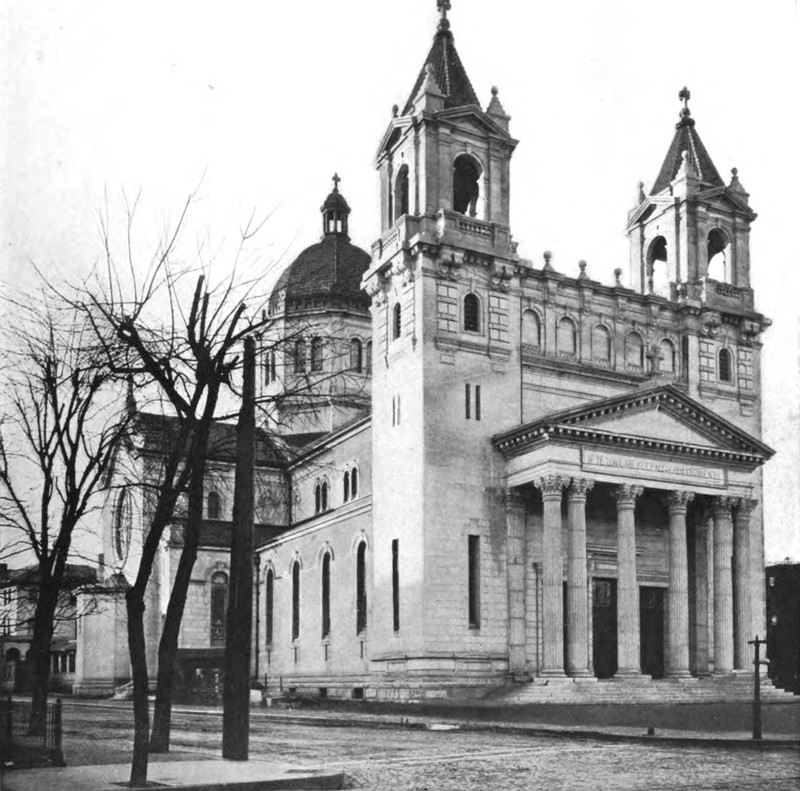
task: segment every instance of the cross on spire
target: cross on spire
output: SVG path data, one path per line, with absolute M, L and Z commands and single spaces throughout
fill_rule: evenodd
M 333 175 L 332 179 L 334 183 L 334 192 L 338 192 L 338 186 L 341 180 L 342 179 L 338 176 L 338 172 Z
M 678 125 L 679 129 L 682 126 L 694 126 L 694 121 L 691 117 L 691 112 L 688 105 L 691 95 L 690 90 L 685 86 L 679 91 L 678 98 L 684 103 L 679 115 L 680 119 Z
M 447 19 L 447 11 L 451 10 L 451 4 L 450 0 L 437 0 L 437 7 L 439 10 L 443 19 Z
M 684 110 L 688 112 L 688 103 L 691 97 L 691 93 L 688 87 L 684 86 L 679 93 L 678 98 L 684 102 Z

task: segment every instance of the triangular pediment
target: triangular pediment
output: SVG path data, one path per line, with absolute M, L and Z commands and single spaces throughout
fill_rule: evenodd
M 593 444 L 613 444 L 631 448 L 651 449 L 660 453 L 691 454 L 703 456 L 723 456 L 740 463 L 751 465 L 761 464 L 773 455 L 774 451 L 762 442 L 693 399 L 676 386 L 669 384 L 634 391 L 624 395 L 605 399 L 547 415 L 494 438 L 495 445 L 505 453 L 515 453 L 531 443 L 554 440 Z

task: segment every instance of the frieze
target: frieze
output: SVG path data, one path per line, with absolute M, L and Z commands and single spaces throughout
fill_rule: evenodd
M 581 462 L 583 470 L 638 478 L 696 484 L 708 487 L 723 488 L 727 485 L 725 471 L 720 468 L 714 468 L 659 459 L 582 449 Z

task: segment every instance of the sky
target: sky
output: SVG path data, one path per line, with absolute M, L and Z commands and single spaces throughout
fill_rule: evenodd
M 137 242 L 145 251 L 158 233 L 175 222 L 189 194 L 195 193 L 189 221 L 194 238 L 219 257 L 251 216 L 267 221 L 249 249 L 248 265 L 268 282 L 322 231 L 319 209 L 336 171 L 352 211 L 350 229 L 354 242 L 368 249 L 378 234 L 378 182 L 373 159 L 394 105 L 404 103 L 428 51 L 438 18 L 435 0 L 266 2 L 162 0 L 0 0 L 0 284 L 24 291 L 37 267 L 50 278 L 81 279 L 101 257 L 99 218 L 107 208 L 112 217 L 139 195 Z M 552 250 L 555 268 L 576 275 L 578 259 L 586 259 L 591 278 L 612 283 L 614 267 L 629 268 L 624 226 L 640 181 L 651 184 L 667 151 L 679 113 L 678 90 L 687 84 L 697 129 L 724 179 L 735 166 L 758 216 L 751 233 L 752 278 L 757 308 L 774 322 L 763 338 L 764 440 L 779 452 L 766 468 L 765 499 L 767 558 L 800 557 L 800 254 L 793 239 L 800 210 L 797 185 L 800 178 L 798 90 L 800 14 L 796 0 L 673 0 L 667 4 L 625 0 L 542 2 L 453 0 L 450 17 L 458 51 L 481 101 L 487 105 L 495 84 L 520 144 L 512 162 L 512 231 L 523 255 L 540 265 L 543 250 Z

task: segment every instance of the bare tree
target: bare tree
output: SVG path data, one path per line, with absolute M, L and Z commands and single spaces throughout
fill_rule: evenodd
M 94 506 L 120 442 L 128 432 L 131 419 L 111 381 L 111 376 L 92 330 L 78 311 L 54 302 L 44 290 L 35 299 L 10 303 L 5 335 L 3 401 L 0 416 L 0 524 L 6 535 L 3 545 L 3 556 L 33 557 L 35 563 L 32 584 L 36 591 L 30 659 L 33 671 L 32 730 L 44 726 L 50 674 L 50 645 L 63 596 L 70 584 L 68 562 L 74 554 L 73 541 L 79 526 Z

